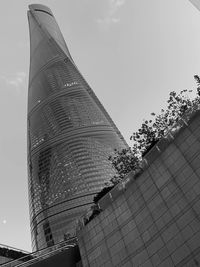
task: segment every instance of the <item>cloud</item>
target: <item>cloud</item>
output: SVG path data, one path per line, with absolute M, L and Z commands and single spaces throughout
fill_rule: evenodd
M 26 73 L 22 71 L 20 71 L 13 75 L 8 76 L 2 75 L 0 75 L 0 80 L 6 83 L 6 85 L 10 86 L 15 89 L 17 93 L 20 93 L 21 89 L 24 88 L 26 77 Z
M 119 22 L 120 20 L 116 15 L 120 8 L 124 5 L 126 0 L 107 0 L 109 1 L 108 5 L 109 3 L 108 9 L 105 16 L 102 18 L 97 19 L 97 23 L 101 26 L 106 29 L 107 28 L 112 24 L 115 24 Z
M 121 20 L 118 18 L 110 17 L 106 17 L 102 19 L 97 19 L 97 22 L 100 24 L 104 24 L 108 25 L 112 23 L 117 23 Z

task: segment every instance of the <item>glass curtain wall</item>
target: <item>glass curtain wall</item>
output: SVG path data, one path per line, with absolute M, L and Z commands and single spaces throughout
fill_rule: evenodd
M 116 173 L 107 158 L 117 149 L 127 148 L 126 142 L 102 105 L 77 68 L 71 56 L 51 10 L 45 6 L 35 4 L 29 6 L 28 16 L 30 33 L 30 66 L 28 100 L 28 160 L 29 192 L 32 244 L 33 250 L 41 249 L 55 244 L 68 237 L 75 235 L 75 227 L 76 221 L 92 203 L 94 195 L 101 190 L 104 185 Z

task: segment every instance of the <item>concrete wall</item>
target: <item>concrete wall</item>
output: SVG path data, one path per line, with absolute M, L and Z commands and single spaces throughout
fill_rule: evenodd
M 101 213 L 78 232 L 79 245 L 83 264 L 84 267 L 89 266 L 102 266 L 109 267 L 114 266 L 125 267 L 134 266 L 147 267 L 156 266 L 169 267 L 175 266 L 185 267 L 200 266 L 200 112 L 197 112 L 190 121 L 188 126 L 182 127 L 175 135 L 173 140 L 169 135 L 169 140 L 162 140 L 146 155 L 147 165 L 142 172 L 134 178 L 129 176 L 124 183 L 124 186 L 120 185 L 115 188 L 100 201 L 100 205 L 103 210 Z

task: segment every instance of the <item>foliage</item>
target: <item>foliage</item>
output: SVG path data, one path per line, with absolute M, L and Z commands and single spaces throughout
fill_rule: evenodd
M 199 97 L 200 95 L 200 77 L 197 75 L 195 75 L 194 78 L 197 84 L 197 93 Z
M 111 183 L 114 185 L 120 182 L 124 177 L 127 174 L 132 170 L 134 170 L 140 167 L 141 159 L 139 151 L 137 147 L 135 146 L 131 149 L 130 147 L 126 149 L 122 149 L 121 151 L 115 150 L 115 154 L 114 155 L 109 157 L 109 159 L 117 172 L 117 176 L 116 174 L 111 180 Z
M 178 94 L 174 91 L 170 92 L 169 98 L 167 102 L 168 105 L 166 110 L 162 109 L 160 114 L 156 116 L 155 112 L 150 114 L 155 118 L 153 119 L 147 120 L 142 124 L 141 128 L 131 136 L 131 140 L 133 140 L 135 144 L 143 155 L 152 144 L 154 144 L 169 131 L 170 128 L 174 125 L 185 115 L 189 116 L 191 112 L 193 107 L 197 104 L 199 104 L 199 96 L 195 97 L 193 100 L 188 96 L 193 90 L 183 90 Z
M 133 142 L 133 147 L 131 148 L 122 149 L 121 151 L 115 150 L 114 155 L 110 156 L 109 159 L 111 163 L 117 174 L 110 180 L 110 186 L 106 185 L 94 198 L 95 204 L 117 184 L 131 171 L 136 171 L 141 169 L 142 158 L 162 137 L 166 135 L 168 131 L 176 125 L 178 121 L 184 117 L 187 121 L 190 117 L 191 113 L 195 111 L 199 107 L 200 103 L 200 77 L 195 74 L 194 78 L 197 84 L 197 92 L 196 97 L 191 97 L 192 90 L 183 90 L 178 94 L 174 91 L 170 92 L 166 110 L 162 109 L 161 110 L 160 114 L 156 115 L 153 111 L 151 114 L 152 118 L 144 121 L 138 131 L 134 132 L 130 138 Z
M 114 185 L 122 180 L 130 171 L 139 169 L 141 165 L 141 161 L 143 156 L 172 128 L 176 125 L 179 120 L 185 118 L 187 121 L 190 117 L 191 113 L 197 109 L 200 104 L 200 77 L 195 74 L 194 78 L 197 84 L 197 92 L 196 96 L 192 98 L 191 94 L 193 90 L 182 90 L 179 94 L 174 91 L 170 92 L 166 110 L 162 109 L 161 110 L 160 114 L 151 113 L 152 119 L 144 121 L 138 131 L 134 132 L 130 138 L 133 142 L 133 147 L 119 151 L 115 150 L 115 154 L 109 157 L 109 159 L 117 172 L 117 175 L 112 178 L 111 181 Z

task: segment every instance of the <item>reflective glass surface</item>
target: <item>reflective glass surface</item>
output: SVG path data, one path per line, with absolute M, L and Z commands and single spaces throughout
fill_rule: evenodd
M 115 172 L 107 158 L 116 150 L 127 146 L 119 131 L 92 90 L 82 76 L 72 60 L 64 40 L 56 22 L 50 10 L 42 5 L 31 5 L 28 13 L 30 33 L 30 49 L 31 47 L 28 104 L 28 158 L 29 192 L 32 240 L 34 250 L 50 246 L 66 238 L 75 234 L 75 222 L 91 204 L 94 196 L 115 173 Z

